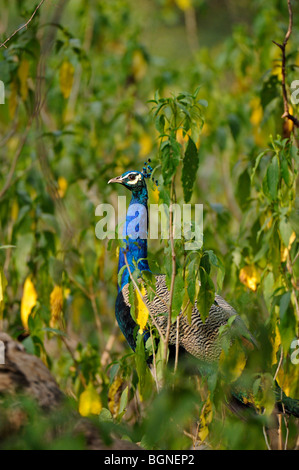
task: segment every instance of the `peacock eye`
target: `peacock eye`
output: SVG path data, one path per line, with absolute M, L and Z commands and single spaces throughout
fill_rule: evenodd
M 135 178 L 136 176 L 131 174 L 130 176 L 129 174 L 129 178 L 131 181 L 135 180 Z

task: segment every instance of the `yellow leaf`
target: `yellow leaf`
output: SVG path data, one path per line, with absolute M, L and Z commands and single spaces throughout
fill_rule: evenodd
M 204 425 L 201 427 L 200 428 L 198 432 L 198 437 L 201 442 L 203 442 L 207 437 L 209 433 L 209 431 L 208 426 Z
M 204 441 L 208 435 L 209 433 L 208 425 L 212 422 L 213 414 L 212 406 L 211 402 L 210 397 L 208 397 L 202 409 L 200 417 L 200 426 L 199 430 L 198 435 L 200 441 Z
M 68 185 L 68 184 L 67 180 L 63 177 L 59 177 L 58 180 L 58 191 L 60 198 L 63 198 L 66 192 Z
M 50 303 L 51 311 L 50 328 L 54 328 L 58 319 L 59 319 L 62 312 L 63 306 L 63 291 L 61 287 L 56 285 L 50 295 Z
M 298 396 L 299 373 L 299 369 L 298 364 L 294 364 L 290 361 L 286 363 L 284 368 L 280 367 L 279 371 L 277 375 L 277 381 L 279 385 L 283 390 L 287 396 Z
M 191 8 L 192 6 L 192 1 L 190 0 L 175 0 L 175 1 L 177 5 L 181 10 L 185 11 Z
M 189 137 L 187 136 L 191 135 L 191 129 L 189 129 L 189 131 L 185 133 L 184 132 L 182 127 L 181 127 L 177 130 L 176 135 L 176 140 L 183 146 L 184 146 L 186 142 L 187 144 Z
M 180 144 L 183 148 L 184 148 L 189 139 L 189 136 L 191 136 L 191 129 L 189 129 L 186 133 L 182 130 L 184 129 L 180 127 L 177 131 L 176 134 L 176 139 Z M 200 136 L 197 141 L 196 143 L 195 141 L 196 147 L 198 150 L 200 146 Z
M 293 231 L 290 237 L 289 242 L 288 248 L 289 250 L 291 249 L 291 245 L 292 245 L 296 238 L 296 233 Z
M 154 201 L 154 203 L 158 204 L 159 202 L 159 191 L 157 187 L 155 187 L 151 194 L 152 197 Z
M 254 126 L 259 126 L 262 120 L 263 116 L 263 107 L 262 109 L 260 98 L 256 97 L 251 100 L 250 105 L 252 111 L 251 112 L 250 121 L 253 125 Z
M 7 143 L 7 147 L 11 152 L 15 152 L 19 144 L 20 140 L 17 136 L 12 136 Z
M 73 311 L 72 317 L 74 325 L 78 328 L 80 327 L 80 320 L 82 313 L 84 310 L 85 302 L 85 298 L 79 292 L 74 295 L 74 297 L 72 301 L 72 313 Z
M 23 101 L 27 100 L 28 92 L 28 88 L 27 81 L 29 74 L 29 63 L 27 60 L 23 59 L 20 64 L 18 71 L 18 75 L 20 82 L 20 93 Z
M 219 358 L 219 366 L 221 371 L 226 378 L 226 381 L 233 382 L 239 378 L 243 371 L 245 367 L 246 363 L 246 356 L 242 348 L 239 343 L 235 341 L 229 350 L 227 355 L 223 349 Z
M 67 299 L 68 299 L 71 293 L 71 290 L 68 288 L 67 287 L 64 291 L 64 298 Z
M 142 298 L 137 290 L 135 290 L 135 311 L 136 321 L 139 326 L 140 326 L 139 333 L 142 334 L 146 326 L 149 314 L 149 311 Z M 145 296 L 146 292 L 144 286 L 141 286 L 140 291 L 143 297 Z
M 113 416 L 117 416 L 119 410 L 122 387 L 123 381 L 118 375 L 110 387 L 108 393 L 108 407 L 110 411 Z
M 254 291 L 256 291 L 258 282 L 260 277 L 254 265 L 247 265 L 240 270 L 239 278 L 241 282 L 249 288 Z
M 286 118 L 284 121 L 284 130 L 288 136 L 289 135 L 290 135 L 293 130 L 294 125 L 292 121 L 290 119 Z M 293 110 L 292 106 L 289 105 L 289 114 L 292 115 L 293 115 Z
M 79 412 L 81 416 L 86 417 L 90 415 L 97 415 L 101 412 L 102 408 L 102 403 L 99 395 L 91 383 L 87 386 L 87 387 L 85 391 L 80 395 L 79 400 Z
M 21 317 L 22 323 L 25 329 L 28 330 L 28 319 L 30 315 L 32 310 L 35 306 L 37 302 L 37 293 L 33 284 L 30 277 L 27 277 L 24 284 L 23 293 L 21 304 Z
M 140 152 L 139 152 L 141 157 L 145 157 L 146 156 L 151 152 L 152 148 L 152 140 L 150 136 L 146 134 L 144 134 L 140 137 L 139 142 L 140 148 Z
M 281 344 L 281 338 L 279 330 L 277 325 L 275 326 L 274 339 L 273 337 L 271 338 L 272 346 L 272 365 L 276 364 L 277 362 L 277 358 L 276 356 L 278 351 Z
M 288 247 L 282 248 L 281 253 L 281 261 L 284 262 L 285 262 L 289 253 L 291 249 L 291 247 L 293 243 L 296 239 L 296 233 L 293 231 L 291 235 L 289 240 Z
M 146 74 L 147 70 L 147 63 L 145 59 L 144 54 L 139 50 L 135 50 L 133 54 L 132 63 L 132 70 L 134 77 L 136 81 L 140 81 Z
M 74 77 L 74 67 L 69 61 L 65 60 L 62 64 L 60 70 L 59 79 L 60 85 L 60 89 L 65 99 L 69 98 L 72 89 Z
M 18 216 L 19 210 L 18 202 L 15 200 L 14 200 L 12 205 L 11 214 L 11 218 L 14 222 L 16 221 Z
M 281 54 L 281 50 L 276 46 L 275 45 L 274 51 L 274 55 L 272 64 L 272 75 L 276 75 L 278 80 L 281 81 L 282 79 L 282 71 Z
M 4 300 L 4 293 L 7 283 L 3 270 L 3 268 L 0 268 L 0 307 L 1 309 L 1 304 Z

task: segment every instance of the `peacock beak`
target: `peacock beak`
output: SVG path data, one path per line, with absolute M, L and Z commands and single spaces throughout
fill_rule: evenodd
M 113 178 L 108 181 L 108 184 L 113 183 L 122 183 L 123 180 L 122 176 L 118 176 L 118 177 Z

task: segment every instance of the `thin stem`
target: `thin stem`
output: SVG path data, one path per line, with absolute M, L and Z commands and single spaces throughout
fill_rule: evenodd
M 38 10 L 42 5 L 45 1 L 46 0 L 41 0 L 40 2 L 35 9 L 33 13 L 27 22 L 21 26 L 16 30 L 15 30 L 13 34 L 8 37 L 0 46 L 0 48 L 4 47 L 7 48 L 6 43 L 12 39 L 17 33 L 28 26 L 28 25 L 32 20 L 36 14 Z
M 167 355 L 167 351 L 169 339 L 171 324 L 172 308 L 174 291 L 176 272 L 176 257 L 174 244 L 173 229 L 173 210 L 174 188 L 174 182 L 175 174 L 172 179 L 171 186 L 171 202 L 169 212 L 169 235 L 171 247 L 172 267 L 172 272 L 170 290 L 167 326 L 164 349 L 164 361 L 166 362 Z
M 268 450 L 272 450 L 269 443 L 268 437 L 267 435 L 265 426 L 263 426 L 263 433 L 265 440 L 266 445 Z
M 289 106 L 288 97 L 286 86 L 286 46 L 288 42 L 292 32 L 293 22 L 293 15 L 291 3 L 291 0 L 287 0 L 289 17 L 288 29 L 284 39 L 283 44 L 281 44 L 273 40 L 272 42 L 280 48 L 282 52 L 282 68 L 281 66 L 282 74 L 282 82 L 281 84 L 282 88 L 282 92 L 284 107 L 284 112 L 281 117 L 292 121 L 296 127 L 299 127 L 299 120 L 294 116 L 290 114 Z
M 112 349 L 114 343 L 118 335 L 119 329 L 117 322 L 115 322 L 114 327 L 111 334 L 101 355 L 101 366 L 105 367 L 107 365 L 110 358 L 110 353 Z
M 176 373 L 178 365 L 179 351 L 179 328 L 180 316 L 179 314 L 176 320 L 176 341 L 175 358 L 174 373 Z
M 156 384 L 157 392 L 159 392 L 160 388 L 159 383 L 157 377 L 157 372 L 156 359 L 156 355 L 154 341 L 152 333 L 152 329 L 150 327 L 150 336 L 152 344 L 153 352 L 153 367 L 152 374 L 154 377 L 155 382 Z
M 275 374 L 273 378 L 273 381 L 277 380 L 276 379 L 281 366 L 283 358 L 283 348 L 281 348 L 280 358 L 279 361 Z
M 74 354 L 65 337 L 61 335 L 61 339 L 64 344 L 66 347 L 73 361 L 77 372 L 80 380 L 84 388 L 88 387 L 84 376 L 80 369 L 80 366 L 74 355 Z

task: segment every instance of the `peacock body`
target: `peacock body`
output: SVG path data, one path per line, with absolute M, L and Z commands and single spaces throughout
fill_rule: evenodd
M 191 322 L 188 321 L 186 314 L 180 317 L 178 337 L 179 346 L 186 350 L 188 353 L 204 362 L 214 362 L 218 359 L 222 349 L 221 341 L 218 334 L 220 326 L 227 324 L 228 319 L 238 314 L 222 297 L 216 294 L 214 302 L 210 309 L 208 318 L 203 324 L 197 305 L 196 301 L 191 314 Z M 166 275 L 156 275 L 156 294 L 153 300 L 149 301 L 147 293 L 143 295 L 149 310 L 153 315 L 162 333 L 166 335 L 167 325 L 167 313 L 165 305 L 170 301 L 170 293 L 166 284 Z M 177 341 L 177 324 L 173 323 L 170 328 L 169 343 L 175 346 Z M 126 306 L 130 309 L 129 294 L 129 286 L 127 283 L 122 290 L 122 294 Z M 245 332 L 250 334 L 240 317 L 236 317 L 234 321 L 239 322 Z
M 140 271 L 150 271 L 147 259 L 147 238 L 144 233 L 148 227 L 148 195 L 146 183 L 147 172 L 127 171 L 121 176 L 111 179 L 108 183 L 120 183 L 132 192 L 132 196 L 128 210 L 123 235 L 125 247 L 120 249 L 118 269 L 120 280 L 115 308 L 116 319 L 122 332 L 131 348 L 135 351 L 136 343 L 137 326 L 130 313 L 131 307 L 129 299 L 129 280 L 137 267 Z M 229 341 L 233 341 L 236 336 L 252 347 L 258 347 L 257 343 L 241 318 L 232 306 L 220 296 L 216 294 L 207 319 L 203 323 L 196 301 L 193 307 L 190 322 L 185 315 L 180 315 L 179 329 L 178 334 L 176 322 L 170 327 L 169 344 L 175 346 L 177 342 L 177 336 L 180 348 L 198 359 L 201 364 L 215 364 L 219 358 L 222 348 L 223 335 L 219 335 L 220 327 L 227 324 L 230 317 L 234 316 L 231 329 L 224 334 L 230 335 Z M 166 275 L 155 275 L 156 289 L 154 298 L 150 301 L 145 289 L 144 298 L 147 307 L 164 335 L 167 329 L 167 311 L 166 307 L 170 299 L 170 293 L 166 284 Z M 283 402 L 283 410 L 299 417 L 299 401 L 286 396 L 277 385 L 276 394 L 278 402 Z M 140 234 L 132 222 L 137 216 L 140 223 L 139 228 Z M 235 397 L 243 402 L 242 394 L 232 392 Z M 209 370 L 209 367 L 203 367 L 203 370 Z

